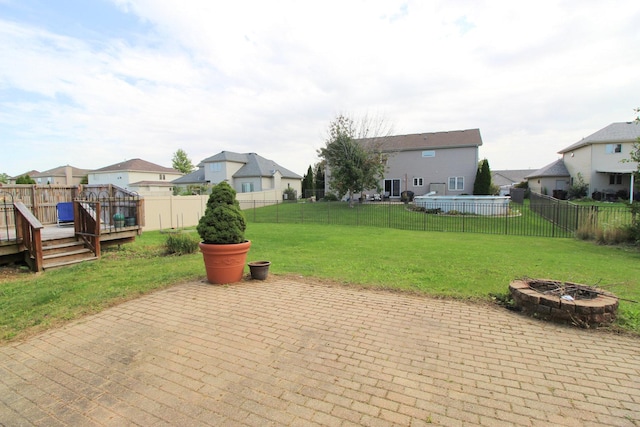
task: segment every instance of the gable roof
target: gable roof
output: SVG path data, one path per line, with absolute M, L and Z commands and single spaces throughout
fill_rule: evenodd
M 527 179 L 535 178 L 550 177 L 569 177 L 570 175 L 564 163 L 563 159 L 559 159 L 554 162 L 526 176 Z
M 640 136 L 640 124 L 635 122 L 620 122 L 616 123 L 613 123 L 581 140 L 558 152 L 558 153 L 563 154 L 581 147 L 593 144 L 602 143 L 621 142 L 635 142 Z
M 495 170 L 491 172 L 492 176 L 492 183 L 499 186 L 506 185 L 510 185 L 524 181 L 526 176 L 536 171 L 535 169 L 521 169 L 517 170 Z
M 17 179 L 26 175 L 30 176 L 28 177 L 32 177 L 35 175 L 40 174 L 40 172 L 36 170 L 31 170 L 31 171 L 20 174 L 9 178 L 11 180 L 17 180 Z
M 34 174 L 32 177 L 39 177 L 60 176 L 66 176 L 66 170 L 67 166 L 61 166 Z M 82 177 L 92 171 L 88 169 L 82 169 L 71 166 L 72 176 L 78 176 Z
M 203 167 L 205 163 L 222 162 L 229 162 L 242 163 L 243 165 L 233 176 L 234 178 L 247 177 L 270 177 L 274 175 L 276 171 L 280 172 L 283 178 L 302 179 L 301 176 L 281 166 L 275 162 L 253 153 L 238 153 L 226 151 L 221 152 L 202 161 L 198 166 Z
M 482 141 L 479 129 L 462 130 L 424 133 L 404 135 L 391 136 L 376 138 L 368 138 L 356 140 L 361 144 L 366 145 L 372 143 L 379 145 L 379 149 L 386 152 L 395 151 L 407 151 L 429 149 L 456 148 L 469 147 L 478 147 L 482 145 Z
M 188 184 L 201 183 L 205 183 L 205 172 L 203 167 L 200 168 L 193 172 L 173 180 L 172 183 L 177 184 Z
M 98 172 L 113 172 L 126 171 L 149 172 L 159 172 L 181 174 L 181 172 L 175 169 L 161 166 L 141 159 L 136 158 L 101 168 L 93 171 L 93 173 Z

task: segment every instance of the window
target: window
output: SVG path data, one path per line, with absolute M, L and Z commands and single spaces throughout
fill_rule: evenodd
M 422 176 L 418 178 L 413 178 L 413 186 L 415 187 L 419 187 L 424 185 Z
M 242 183 L 241 188 L 242 193 L 253 192 L 253 183 L 249 183 L 251 182 L 247 183 Z
M 464 177 L 449 177 L 449 182 L 448 189 L 451 191 L 460 191 L 464 189 Z
M 606 144 L 605 150 L 606 154 L 622 153 L 622 144 Z
M 210 171 L 215 172 L 219 172 L 222 170 L 222 166 L 221 162 L 213 162 L 215 163 L 210 163 Z
M 165 174 L 160 174 L 159 177 L 160 180 L 165 180 L 166 178 Z
M 427 151 L 422 151 L 422 157 L 425 158 L 430 158 L 435 157 L 435 151 L 433 150 L 425 150 Z
M 609 184 L 612 185 L 621 185 L 622 183 L 622 175 L 620 174 L 610 174 L 609 177 Z

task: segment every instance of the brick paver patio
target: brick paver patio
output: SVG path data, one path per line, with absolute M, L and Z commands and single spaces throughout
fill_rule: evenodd
M 230 286 L 215 286 L 202 283 L 186 283 L 126 303 L 21 342 L 0 347 L 0 424 L 9 426 L 30 425 L 116 426 L 127 425 L 298 425 L 305 426 L 408 425 L 636 426 L 640 425 L 640 340 L 634 337 L 563 327 L 528 319 L 497 307 L 396 293 L 310 283 L 289 278 L 271 278 L 265 282 L 248 281 Z

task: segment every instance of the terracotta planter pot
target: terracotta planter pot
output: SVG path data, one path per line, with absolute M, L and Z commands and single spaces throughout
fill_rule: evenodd
M 214 284 L 223 284 L 240 282 L 243 278 L 244 268 L 248 251 L 249 251 L 251 244 L 250 240 L 245 242 L 237 244 L 212 244 L 198 243 L 203 256 L 208 282 Z

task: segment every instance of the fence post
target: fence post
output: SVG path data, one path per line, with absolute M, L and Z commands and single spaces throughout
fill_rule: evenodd
M 507 235 L 508 235 L 508 223 L 509 219 L 510 203 L 507 206 L 506 210 L 505 208 L 505 227 L 504 234 Z

